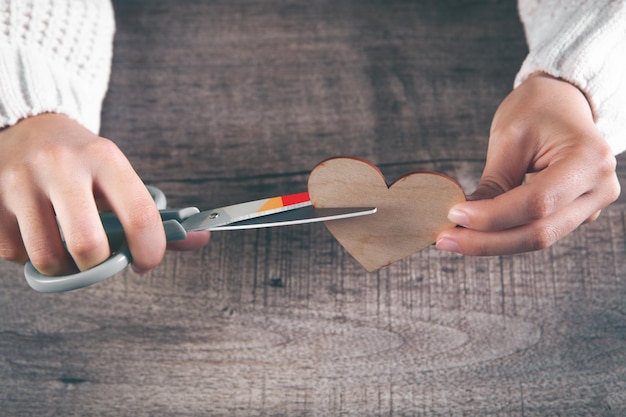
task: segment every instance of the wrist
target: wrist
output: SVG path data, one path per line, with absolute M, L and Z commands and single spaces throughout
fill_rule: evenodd
M 565 79 L 551 75 L 551 74 L 541 71 L 536 71 L 528 76 L 522 84 L 526 84 L 528 82 L 538 81 L 544 83 L 544 86 L 549 84 L 560 91 L 564 92 L 568 92 L 571 94 L 577 94 L 584 98 L 594 123 L 597 119 L 592 102 L 585 91 L 575 84 Z

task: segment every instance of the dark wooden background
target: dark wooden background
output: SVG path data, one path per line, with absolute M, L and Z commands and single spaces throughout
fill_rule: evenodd
M 202 251 L 168 254 L 163 264 L 145 277 L 128 272 L 88 289 L 48 296 L 29 290 L 19 266 L 0 263 L 0 416 L 211 416 L 626 416 L 626 251 L 624 199 L 605 210 L 599 220 L 581 228 L 548 250 L 516 256 L 481 258 L 464 257 L 428 249 L 377 273 L 365 273 L 338 245 L 321 224 L 269 230 L 214 233 L 212 243 Z M 116 0 L 117 26 L 113 75 L 103 114 L 103 135 L 116 139 L 145 181 L 163 188 L 172 206 L 191 205 L 207 208 L 306 189 L 307 173 L 322 159 L 337 155 L 357 155 L 378 164 L 389 179 L 415 169 L 434 169 L 454 177 L 471 193 L 482 170 L 491 115 L 510 87 L 527 50 L 514 1 L 482 0 L 358 0 L 280 1 Z M 624 158 L 620 158 L 620 177 L 625 179 Z

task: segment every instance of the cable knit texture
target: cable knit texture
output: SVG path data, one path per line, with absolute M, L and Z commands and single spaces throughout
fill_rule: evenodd
M 520 0 L 518 4 L 521 18 L 524 23 L 529 50 L 529 54 L 516 78 L 515 86 L 519 85 L 533 72 L 541 71 L 565 80 L 575 85 L 585 93 L 591 104 L 597 126 L 616 154 L 626 151 L 626 0 Z
M 115 24 L 112 6 L 108 0 L 0 0 L 0 127 L 9 126 L 26 117 L 47 112 L 62 113 L 74 119 L 95 133 L 99 131 L 101 106 L 107 89 L 111 66 L 112 42 Z
M 59 112 L 75 119 L 95 133 L 99 130 L 101 105 L 108 85 L 114 28 L 114 14 L 109 0 L 0 0 L 0 127 L 11 125 L 25 117 L 45 112 Z M 585 92 L 591 104 L 598 127 L 616 154 L 626 150 L 626 0 L 520 0 L 518 4 L 529 47 L 529 54 L 515 80 L 516 87 L 535 71 L 542 71 L 571 82 Z

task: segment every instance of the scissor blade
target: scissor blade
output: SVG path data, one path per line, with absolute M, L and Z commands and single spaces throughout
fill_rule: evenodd
M 269 198 L 237 204 L 219 208 L 199 213 L 186 219 L 182 224 L 186 231 L 193 231 L 212 230 L 218 227 L 254 218 L 292 210 L 302 207 L 311 205 L 308 192 L 301 193 Z
M 378 210 L 374 207 L 338 208 L 315 208 L 312 206 L 306 206 L 300 208 L 245 220 L 215 227 L 211 229 L 216 231 L 225 230 L 239 230 L 293 225 L 320 222 L 363 216 L 373 214 Z
M 224 211 L 230 218 L 230 222 L 236 222 L 252 218 L 259 217 L 276 213 L 295 209 L 301 207 L 311 205 L 308 192 L 292 194 L 236 204 L 218 209 Z

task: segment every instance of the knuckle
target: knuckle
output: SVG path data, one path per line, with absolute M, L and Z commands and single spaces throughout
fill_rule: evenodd
M 109 250 L 108 247 L 108 241 L 97 234 L 91 233 L 82 233 L 80 234 L 75 234 L 71 236 L 66 236 L 66 245 L 68 250 L 74 259 L 78 261 L 94 259 L 95 254 L 99 254 Z
M 131 251 L 133 258 L 133 267 L 137 272 L 141 271 L 145 272 L 150 270 L 157 266 L 162 260 L 165 252 L 165 245 L 163 245 L 161 250 L 157 250 L 157 248 L 150 248 L 150 250 L 140 249 L 138 252 L 136 248 L 131 247 Z
M 609 204 L 617 200 L 619 197 L 621 193 L 621 186 L 618 179 L 616 175 L 613 175 L 608 186 L 607 197 L 608 202 Z
M 499 138 L 507 138 L 510 140 L 519 141 L 523 139 L 527 134 L 528 128 L 527 124 L 521 118 L 515 118 L 512 120 L 507 119 L 505 124 L 498 121 L 496 121 L 494 117 L 494 122 L 491 127 L 490 132 L 490 137 Z
M 162 258 L 162 254 L 158 256 L 156 253 L 153 253 L 149 256 L 144 256 L 140 258 L 138 256 L 137 258 L 133 257 L 133 269 L 138 272 L 146 272 L 154 268 L 161 262 Z
M 115 155 L 122 152 L 121 151 L 118 146 L 111 140 L 102 137 L 98 137 L 97 139 L 92 141 L 89 145 L 98 151 L 108 154 Z
M 598 183 L 602 183 L 604 187 L 604 193 L 609 203 L 614 201 L 619 197 L 621 190 L 618 178 L 616 173 L 617 165 L 617 160 L 609 146 L 605 145 L 597 148 L 594 166 L 596 170 Z
M 28 258 L 27 254 L 23 246 L 7 242 L 2 242 L 0 245 L 0 258 L 10 262 L 24 264 Z
M 15 164 L 9 163 L 2 167 L 2 172 L 0 180 L 3 188 L 6 195 L 12 195 L 23 192 L 25 184 L 29 183 L 32 176 L 32 172 L 27 164 Z
M 91 154 L 96 155 L 102 155 L 104 158 L 101 160 L 106 160 L 106 163 L 114 165 L 116 167 L 125 166 L 127 165 L 127 161 L 125 156 L 118 146 L 112 141 L 108 139 L 104 138 L 96 138 L 98 139 L 93 141 L 88 145 L 91 149 Z
M 552 214 L 555 209 L 557 204 L 556 197 L 551 193 L 547 191 L 543 191 L 545 192 L 536 193 L 531 196 L 528 202 L 528 217 L 535 220 L 544 218 Z
M 51 141 L 43 144 L 32 157 L 32 163 L 34 167 L 39 167 L 36 169 L 40 169 L 48 167 L 65 167 L 70 165 L 73 159 L 73 155 L 69 148 L 62 143 Z
M 597 166 L 599 171 L 602 175 L 607 176 L 615 173 L 617 166 L 617 161 L 611 149 L 607 146 L 598 149 L 598 158 Z
M 620 197 L 621 193 L 621 187 L 618 180 L 616 178 L 614 183 L 614 187 L 613 185 L 612 190 L 610 196 L 611 202 L 613 202 L 617 200 Z
M 132 203 L 132 207 L 129 209 L 128 216 L 128 227 L 133 231 L 140 233 L 152 230 L 154 230 L 157 226 L 162 227 L 160 217 L 152 200 L 147 201 L 141 200 L 137 200 Z
M 54 275 L 62 271 L 61 270 L 63 265 L 63 254 L 55 253 L 57 252 L 45 245 L 30 248 L 28 253 L 30 260 L 37 270 L 46 275 Z
M 559 231 L 555 227 L 547 225 L 542 225 L 544 226 L 537 227 L 532 231 L 531 236 L 529 248 L 532 250 L 542 250 L 547 248 L 553 245 L 559 239 L 560 235 Z
M 483 243 L 478 242 L 471 252 L 472 255 L 479 256 L 487 256 L 491 255 L 491 251 L 492 252 L 486 244 L 481 244 Z

